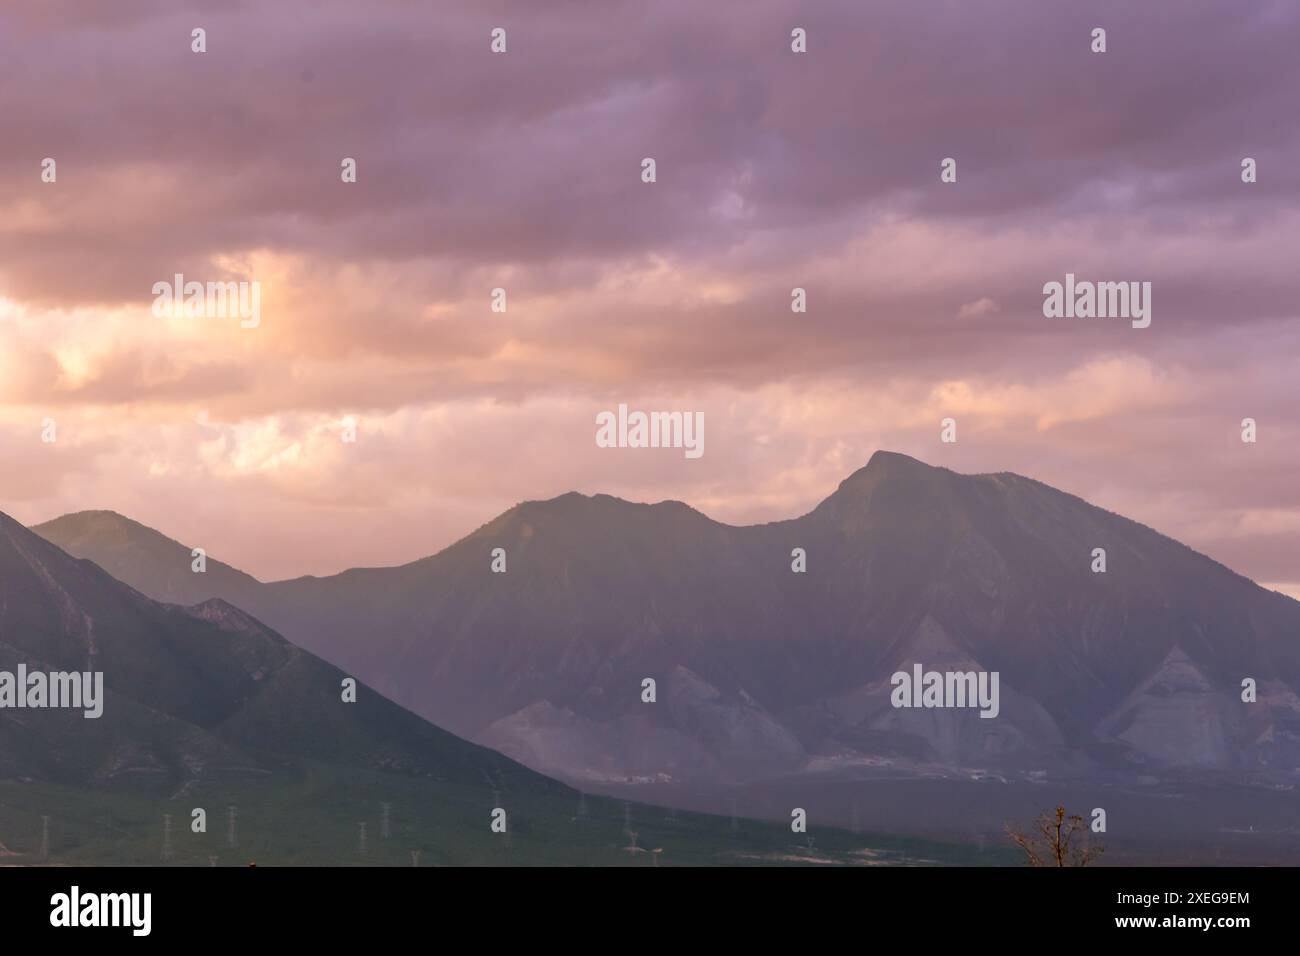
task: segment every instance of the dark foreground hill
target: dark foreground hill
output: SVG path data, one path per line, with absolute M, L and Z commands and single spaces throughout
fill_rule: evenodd
M 173 788 L 209 771 L 267 768 L 272 755 L 305 758 L 469 783 L 489 780 L 542 789 L 557 785 L 492 752 L 453 737 L 362 685 L 354 703 L 344 701 L 343 672 L 288 642 L 239 609 L 217 598 L 189 608 L 159 604 L 116 580 L 91 561 L 75 559 L 7 517 L 0 514 L 0 672 L 103 672 L 103 716 L 88 720 L 80 709 L 0 709 L 0 775 L 77 785 Z

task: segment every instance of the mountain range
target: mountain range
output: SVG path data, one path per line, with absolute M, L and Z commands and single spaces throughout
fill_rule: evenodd
M 246 861 L 298 865 L 598 864 L 609 865 L 913 862 L 1009 862 L 1010 854 L 887 836 L 865 840 L 817 822 L 817 854 L 809 843 L 792 848 L 789 827 L 664 810 L 576 792 L 490 749 L 460 739 L 387 699 L 363 681 L 351 693 L 350 674 L 291 643 L 252 615 L 217 596 L 186 603 L 156 601 L 112 576 L 95 562 L 73 556 L 0 513 L 0 864 L 241 865 Z M 27 706 L 16 707 L 13 682 L 35 674 L 100 675 L 103 694 L 63 708 L 17 689 Z M 103 533 L 103 515 L 91 522 Z
M 1032 778 L 1106 775 L 1118 779 L 1186 772 L 1280 775 L 1293 779 L 1300 757 L 1300 603 L 1265 588 L 1145 526 L 1014 473 L 963 475 L 890 452 L 878 452 L 814 510 L 797 518 L 749 527 L 726 526 L 679 502 L 643 504 L 573 493 L 519 504 L 437 554 L 400 566 L 266 583 L 209 558 L 205 574 L 191 572 L 191 548 L 112 512 L 80 512 L 35 527 L 38 534 L 153 598 L 233 617 L 239 608 L 421 716 L 542 772 L 575 781 L 735 782 L 867 764 L 915 774 L 974 770 Z M 1000 676 L 1000 714 L 989 721 L 970 709 L 900 709 L 890 705 L 891 675 L 918 665 L 938 671 L 996 671 Z M 494 549 L 505 551 L 505 573 L 493 571 Z M 1241 699 L 1247 678 L 1258 688 L 1254 703 Z M 655 681 L 655 701 L 642 699 L 646 678 Z M 167 611 L 192 621 L 200 611 Z

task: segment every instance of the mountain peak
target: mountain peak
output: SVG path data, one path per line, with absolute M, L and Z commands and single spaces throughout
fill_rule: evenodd
M 166 603 L 189 605 L 218 596 L 243 601 L 257 584 L 255 579 L 209 556 L 206 560 L 206 574 L 192 573 L 192 548 L 152 528 L 114 511 L 87 510 L 64 515 L 31 528 L 36 535 L 69 554 L 89 558 L 117 579 Z
M 151 528 L 115 511 L 95 509 L 69 513 L 31 527 L 34 532 L 48 539 L 53 533 L 69 538 L 83 536 L 109 536 L 122 542 L 142 536 L 166 539 L 165 536 Z
M 901 453 L 877 449 L 872 455 L 867 464 L 854 472 L 841 482 L 832 498 L 839 496 L 870 491 L 884 481 L 901 478 L 920 480 L 939 474 L 947 470 L 929 465 L 915 458 Z
M 572 518 L 584 515 L 607 518 L 618 515 L 640 516 L 644 515 L 689 514 L 701 517 L 705 516 L 684 502 L 673 499 L 656 502 L 639 502 L 604 493 L 587 494 L 572 491 L 549 499 L 523 501 L 505 514 L 545 515 Z
M 913 457 L 901 453 L 881 449 L 874 452 L 866 465 L 861 471 L 877 472 L 882 470 L 897 471 L 901 469 L 922 469 L 930 472 L 937 469 Z

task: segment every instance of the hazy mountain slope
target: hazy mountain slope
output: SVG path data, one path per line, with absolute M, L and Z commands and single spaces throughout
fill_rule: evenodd
M 717 779 L 794 770 L 812 758 L 876 755 L 906 765 L 1084 768 L 1293 768 L 1300 765 L 1300 604 L 1264 589 L 1165 536 L 1035 481 L 1009 474 L 965 476 L 882 451 L 807 516 L 743 529 L 720 524 L 678 502 L 644 505 L 574 494 L 519 505 L 440 553 L 409 565 L 268 584 L 244 596 L 245 607 L 311 649 L 354 670 L 386 694 L 442 724 L 551 771 L 590 776 L 649 775 Z M 968 711 L 897 711 L 888 704 L 889 674 L 919 662 L 928 668 L 999 671 L 1004 708 L 994 721 Z M 1238 696 L 1245 676 L 1260 682 L 1260 703 L 1244 705 Z M 1213 715 L 1214 731 L 1189 737 L 1174 728 Z M 490 554 L 498 546 L 509 556 L 507 574 L 490 573 Z M 807 573 L 791 573 L 791 549 L 807 551 Z M 658 681 L 658 702 L 641 702 L 641 681 Z M 1093 548 L 1106 549 L 1107 573 L 1091 572 Z M 83 553 L 111 559 L 87 536 Z M 1188 673 L 1161 678 L 1171 661 Z
M 268 756 L 314 759 L 358 767 L 393 770 L 478 784 L 514 782 L 546 790 L 554 785 L 495 753 L 461 741 L 362 686 L 355 704 L 342 702 L 342 672 L 289 643 L 241 611 L 217 599 L 188 609 L 156 603 L 121 583 L 89 561 L 75 559 L 5 516 L 0 515 L 0 669 L 13 672 L 21 662 L 33 671 L 103 671 L 106 696 L 103 716 L 86 720 L 80 710 L 0 709 L 0 776 L 43 779 L 66 784 L 175 785 L 213 768 L 268 768 Z
M 246 599 L 260 589 L 261 583 L 251 576 L 211 558 L 206 559 L 206 572 L 198 575 L 192 571 L 192 548 L 117 513 L 103 510 L 68 514 L 32 528 L 38 534 L 70 554 L 90 558 L 119 580 L 128 584 L 157 601 L 189 606 L 218 596 L 240 606 L 246 606 Z

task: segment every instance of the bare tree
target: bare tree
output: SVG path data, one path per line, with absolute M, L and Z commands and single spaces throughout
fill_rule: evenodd
M 1007 824 L 1005 830 L 1009 837 L 1025 853 L 1028 865 L 1036 867 L 1083 867 L 1094 861 L 1105 849 L 1102 845 L 1092 843 L 1089 838 L 1089 827 L 1080 815 L 1068 815 L 1064 806 L 1058 806 L 1054 812 L 1043 812 L 1034 821 L 1028 833 L 1015 824 Z

